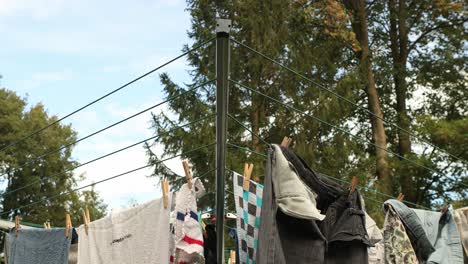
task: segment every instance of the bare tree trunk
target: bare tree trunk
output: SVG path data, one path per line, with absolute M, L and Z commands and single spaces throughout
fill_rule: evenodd
M 376 161 L 376 170 L 379 181 L 378 187 L 382 192 L 389 194 L 393 194 L 393 186 L 388 163 L 388 155 L 386 151 L 387 145 L 387 140 L 383 122 L 381 118 L 383 118 L 383 114 L 381 109 L 378 92 L 376 88 L 369 45 L 367 17 L 365 2 L 364 0 L 345 0 L 344 2 L 346 7 L 353 11 L 353 20 L 352 27 L 358 41 L 359 41 L 361 50 L 358 53 L 361 66 L 361 74 L 366 83 L 366 87 L 365 87 L 368 99 L 368 106 L 370 111 L 376 114 L 379 118 L 372 115 L 371 114 L 370 119 L 372 130 L 373 141 L 376 145 L 375 151 Z
M 410 120 L 408 115 L 406 102 L 407 94 L 407 69 L 406 67 L 409 47 L 408 46 L 408 27 L 406 23 L 407 12 L 406 8 L 406 4 L 404 0 L 399 0 L 397 7 L 395 0 L 389 0 L 388 4 L 390 13 L 390 45 L 393 62 L 393 75 L 396 99 L 397 125 L 403 129 L 398 129 L 398 151 L 400 156 L 404 157 L 411 152 L 411 143 L 409 134 L 401 130 L 410 131 Z M 414 184 L 412 178 L 413 175 L 407 174 L 401 174 L 401 181 L 402 191 L 405 195 L 405 199 L 415 202 L 417 198 L 414 191 Z M 402 167 L 399 171 L 410 171 Z
M 251 135 L 252 137 L 252 149 L 258 152 L 261 152 L 260 139 L 254 135 L 259 135 L 260 131 L 260 104 L 258 101 L 258 96 L 253 95 L 252 99 L 252 103 L 250 116 L 252 128 L 252 132 L 255 133 Z

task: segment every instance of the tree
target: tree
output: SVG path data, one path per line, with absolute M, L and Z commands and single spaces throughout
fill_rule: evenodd
M 451 32 L 451 39 L 441 50 L 428 41 L 432 34 L 426 33 L 413 48 L 425 52 L 411 53 L 406 73 L 409 89 L 403 94 L 415 109 L 407 112 L 411 119 L 409 130 L 402 131 L 395 89 L 395 69 L 389 32 L 391 20 L 388 2 L 356 0 L 286 1 L 212 1 L 192 0 L 187 2 L 192 19 L 192 27 L 188 34 L 196 46 L 213 36 L 216 15 L 233 20 L 232 37 L 301 74 L 301 77 L 231 42 L 231 72 L 230 97 L 229 113 L 238 121 L 229 120 L 229 142 L 265 153 L 263 141 L 279 143 L 286 134 L 294 139 L 293 149 L 315 170 L 334 177 L 340 182 L 358 176 L 361 184 L 372 189 L 378 188 L 379 193 L 362 189 L 369 202 L 368 210 L 378 214 L 387 194 L 395 196 L 402 190 L 409 200 L 427 207 L 435 207 L 445 201 L 466 199 L 466 163 L 446 154 L 444 149 L 466 160 L 466 150 L 461 145 L 466 139 L 466 133 L 462 133 L 466 115 L 466 48 L 460 24 L 441 28 Z M 178 124 L 189 123 L 214 112 L 215 88 L 211 84 L 175 99 L 168 104 L 171 112 L 152 116 L 154 132 L 161 135 L 154 143 L 164 145 L 164 157 L 187 151 L 201 145 L 214 142 L 214 121 L 211 117 L 195 125 L 172 131 Z M 209 45 L 189 55 L 193 83 L 187 87 L 192 88 L 214 79 L 214 45 Z M 229 169 L 242 172 L 244 162 L 255 162 L 254 177 L 263 175 L 263 158 L 255 154 L 244 152 L 230 146 L 227 163 Z M 193 164 L 195 175 L 214 168 L 213 148 L 184 156 Z M 158 161 L 162 159 L 153 153 L 154 145 L 147 145 L 149 163 L 156 165 L 153 176 L 171 178 L 175 188 L 185 181 Z M 426 23 L 415 24 L 412 32 L 427 32 L 440 17 L 428 15 L 438 13 L 436 6 L 450 6 L 444 12 L 457 8 L 448 1 L 437 1 L 438 5 L 420 6 L 431 10 L 423 14 Z M 409 131 L 430 144 L 419 141 L 414 146 L 415 151 L 400 158 L 399 143 Z M 187 89 L 174 82 L 168 74 L 162 74 L 161 78 L 167 98 L 183 94 Z M 204 175 L 210 196 L 201 202 L 201 206 L 214 206 L 214 176 Z M 256 93 L 240 87 L 237 82 L 290 105 L 306 113 L 289 110 Z M 459 137 L 450 134 L 456 145 L 443 145 L 448 127 L 460 132 Z M 413 99 L 422 93 L 425 101 L 421 104 Z M 232 207 L 231 195 L 227 195 L 227 205 Z M 240 124 L 254 132 L 258 137 L 246 131 Z M 412 1 L 418 7 L 422 1 Z M 409 34 L 410 47 L 413 40 Z
M 352 11 L 353 15 L 352 26 L 354 32 L 360 48 L 357 52 L 360 62 L 360 75 L 364 81 L 365 88 L 368 99 L 368 109 L 374 114 L 369 116 L 372 129 L 373 141 L 375 143 L 376 169 L 379 182 L 379 189 L 385 193 L 393 193 L 393 186 L 388 161 L 388 154 L 385 150 L 387 149 L 387 139 L 383 121 L 383 113 L 380 104 L 380 98 L 376 86 L 373 67 L 371 57 L 371 52 L 369 44 L 369 37 L 368 20 L 366 6 L 366 2 L 363 0 L 350 0 L 344 2 L 347 8 Z
M 81 192 L 85 197 L 85 203 L 80 198 L 80 193 L 70 191 L 77 186 L 77 181 L 83 177 L 76 178 L 73 174 L 73 168 L 78 164 L 72 158 L 72 146 L 47 155 L 34 162 L 31 161 L 44 154 L 57 149 L 76 140 L 76 132 L 68 125 L 57 124 L 39 133 L 5 149 L 0 154 L 0 170 L 2 180 L 6 182 L 6 188 L 2 194 L 2 211 L 7 213 L 11 210 L 38 201 L 42 201 L 4 216 L 11 219 L 14 214 L 19 214 L 22 220 L 35 223 L 42 223 L 48 220 L 55 226 L 63 226 L 66 212 L 70 212 L 74 224 L 81 223 L 81 211 L 86 205 L 90 205 L 100 217 L 105 211 L 105 207 L 98 198 L 94 190 Z M 42 104 L 33 105 L 30 109 L 26 109 L 27 103 L 26 99 L 20 97 L 13 92 L 5 89 L 0 89 L 0 146 L 5 146 L 57 120 L 57 116 L 49 116 Z M 48 200 L 49 197 L 55 198 Z M 92 203 L 89 199 L 93 199 Z
M 354 66 L 350 71 L 354 55 L 346 42 L 325 33 L 325 28 L 321 22 L 325 12 L 320 6 L 309 6 L 299 1 L 252 1 L 239 2 L 219 1 L 215 2 L 199 1 L 188 1 L 193 23 L 189 35 L 197 45 L 210 38 L 214 32 L 215 14 L 232 19 L 233 23 L 232 35 L 236 40 L 246 44 L 274 59 L 301 72 L 311 81 L 307 81 L 293 73 L 283 69 L 259 56 L 234 44 L 231 51 L 231 79 L 273 97 L 289 103 L 310 117 L 288 109 L 262 96 L 231 83 L 229 113 L 237 120 L 229 119 L 229 141 L 240 146 L 248 147 L 255 151 L 265 153 L 265 145 L 260 138 L 268 142 L 280 142 L 283 136 L 288 135 L 294 138 L 294 147 L 315 169 L 344 180 L 359 171 L 364 183 L 373 176 L 372 167 L 368 163 L 366 144 L 359 142 L 339 129 L 350 130 L 355 126 L 345 121 L 355 119 L 351 105 L 342 103 L 335 97 L 317 87 L 318 82 L 349 100 L 355 101 L 362 96 L 359 79 Z M 211 118 L 199 124 L 172 132 L 176 125 L 190 122 L 214 112 L 215 89 L 211 83 L 193 93 L 186 94 L 168 103 L 172 113 L 163 113 L 152 117 L 155 134 L 163 135 L 156 140 L 166 148 L 163 156 L 174 155 L 214 141 L 214 124 Z M 189 55 L 193 83 L 190 88 L 214 79 L 214 46 L 210 45 Z M 229 147 L 228 168 L 240 172 L 245 161 L 255 163 L 254 177 L 263 175 L 264 157 Z M 214 168 L 214 154 L 211 150 L 202 150 L 185 157 L 193 164 L 195 175 Z M 154 177 L 165 176 L 172 180 L 175 187 L 184 181 L 158 161 L 162 159 L 154 154 L 151 145 L 147 145 L 150 163 L 155 165 Z M 165 86 L 164 90 L 168 98 L 180 95 L 187 90 L 172 81 L 169 75 L 161 74 L 161 81 Z M 214 206 L 206 203 L 214 200 L 214 192 L 210 193 L 203 201 L 205 206 Z M 214 181 L 206 181 L 208 191 L 214 191 Z M 247 132 L 237 121 L 255 133 L 258 137 Z M 309 116 L 319 117 L 323 122 L 318 121 Z M 341 155 L 335 155 L 339 147 Z M 204 177 L 213 179 L 213 174 Z

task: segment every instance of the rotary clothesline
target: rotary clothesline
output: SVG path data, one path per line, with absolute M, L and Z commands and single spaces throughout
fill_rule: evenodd
M 159 103 L 79 139 L 74 142 L 64 145 L 57 149 L 42 154 L 28 161 L 13 169 L 18 170 L 39 160 L 50 154 L 60 151 L 107 130 L 132 118 L 189 93 L 194 92 L 199 88 L 217 81 L 217 91 L 220 92 L 220 85 L 226 88 L 229 82 L 240 88 L 246 89 L 263 97 L 273 102 L 278 103 L 289 109 L 327 125 L 352 137 L 378 148 L 438 175 L 448 176 L 440 172 L 402 156 L 387 149 L 378 146 L 371 141 L 361 138 L 342 128 L 305 112 L 304 111 L 265 94 L 255 89 L 249 87 L 235 80 L 230 79 L 226 74 L 226 82 L 218 75 L 216 79 L 210 80 L 187 90 L 178 95 L 169 98 Z M 17 140 L 1 148 L 0 151 L 4 150 L 42 132 L 48 128 L 115 93 L 190 53 L 206 46 L 207 44 L 219 39 L 220 34 L 203 42 L 152 70 L 87 104 L 36 131 Z M 216 126 L 221 125 L 226 127 L 227 119 L 231 119 L 258 138 L 267 145 L 270 144 L 253 132 L 240 121 L 226 111 L 224 118 L 217 109 L 217 113 L 206 116 L 183 125 L 177 126 L 158 135 L 151 137 L 83 163 L 63 172 L 52 175 L 56 176 L 110 156 L 174 131 L 197 123 L 206 120 L 215 115 L 217 116 Z M 387 124 L 388 122 L 374 113 L 362 107 L 348 99 L 308 78 L 304 75 L 278 62 L 248 46 L 230 37 L 228 32 L 228 36 L 227 43 L 227 53 L 229 48 L 229 41 L 232 41 L 240 46 L 245 48 L 303 79 L 312 83 L 321 89 L 333 94 L 340 100 L 344 101 L 364 110 L 375 117 L 380 119 Z M 49 201 L 60 196 L 115 179 L 139 170 L 153 166 L 154 164 L 150 164 L 106 178 L 97 182 L 83 186 L 61 193 L 0 213 L 0 216 L 4 215 L 8 215 L 19 210 L 41 202 Z M 408 134 L 439 151 L 463 163 L 467 162 L 458 157 L 440 148 L 404 129 L 395 124 L 389 123 L 399 130 Z M 162 163 L 173 158 L 187 155 L 200 149 L 212 146 L 217 144 L 217 153 L 226 151 L 218 142 L 201 146 L 172 157 L 159 160 L 155 164 Z M 234 143 L 224 141 L 226 146 L 253 153 L 265 158 L 266 155 Z M 41 179 L 15 189 L 7 191 L 4 195 L 14 193 L 20 190 L 41 182 Z M 222 52 L 226 52 L 226 46 L 224 51 L 217 53 L 216 63 L 229 68 L 229 61 L 220 62 L 223 56 Z M 390 198 L 397 198 L 388 194 L 384 194 L 365 186 L 360 186 L 366 190 Z M 217 182 L 220 180 L 219 173 L 231 170 L 222 165 L 222 170 L 217 171 Z M 215 168 L 204 173 L 201 175 L 206 175 L 219 169 L 221 167 L 215 166 Z M 325 175 L 325 176 L 345 183 L 349 182 L 338 178 Z M 217 205 L 222 207 L 221 211 L 224 211 L 224 204 L 217 199 Z M 217 194 L 222 193 L 229 190 L 220 189 L 218 183 Z M 430 209 L 424 206 L 404 201 L 405 202 L 423 208 Z M 226 37 L 225 32 L 221 32 L 223 37 Z M 225 175 L 222 175 L 222 182 L 223 184 Z M 227 109 L 227 101 L 226 105 L 221 105 Z M 462 186 L 467 186 L 462 181 Z M 226 69 L 222 69 L 227 73 Z

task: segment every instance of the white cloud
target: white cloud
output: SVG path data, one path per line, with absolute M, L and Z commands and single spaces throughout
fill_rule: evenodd
M 29 90 L 27 91 L 40 87 L 45 84 L 50 83 L 62 81 L 69 80 L 73 77 L 73 74 L 68 70 L 62 70 L 64 71 L 48 72 L 41 72 L 32 74 L 29 79 L 26 79 L 18 81 L 18 86 L 23 90 Z
M 148 112 L 129 120 L 79 143 L 75 148 L 74 155 L 79 158 L 78 162 L 83 163 L 153 136 L 153 131 L 149 128 L 150 114 Z M 154 178 L 148 178 L 152 170 L 148 168 L 96 185 L 96 189 L 107 204 L 112 208 L 126 206 L 132 200 L 142 203 L 152 198 L 159 197 L 161 190 L 156 185 L 158 181 Z M 77 185 L 82 186 L 146 165 L 148 160 L 142 144 L 76 169 L 75 175 L 85 173 L 86 179 Z M 72 122 L 76 130 L 80 132 L 80 138 L 101 128 L 138 112 L 161 101 L 158 97 L 147 98 L 146 102 L 136 106 L 129 106 L 122 102 L 110 102 L 102 106 L 102 114 L 90 110 L 75 116 Z M 183 175 L 183 169 L 179 157 L 163 162 L 175 172 Z M 163 151 L 162 145 L 156 145 L 152 149 L 157 155 L 161 155 Z M 167 105 L 161 105 L 152 112 L 167 111 Z M 103 123 L 102 120 L 114 120 Z

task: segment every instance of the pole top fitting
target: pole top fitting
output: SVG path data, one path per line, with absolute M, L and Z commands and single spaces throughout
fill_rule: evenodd
M 228 33 L 228 35 L 231 29 L 231 26 L 232 24 L 230 19 L 216 19 L 216 33 Z

